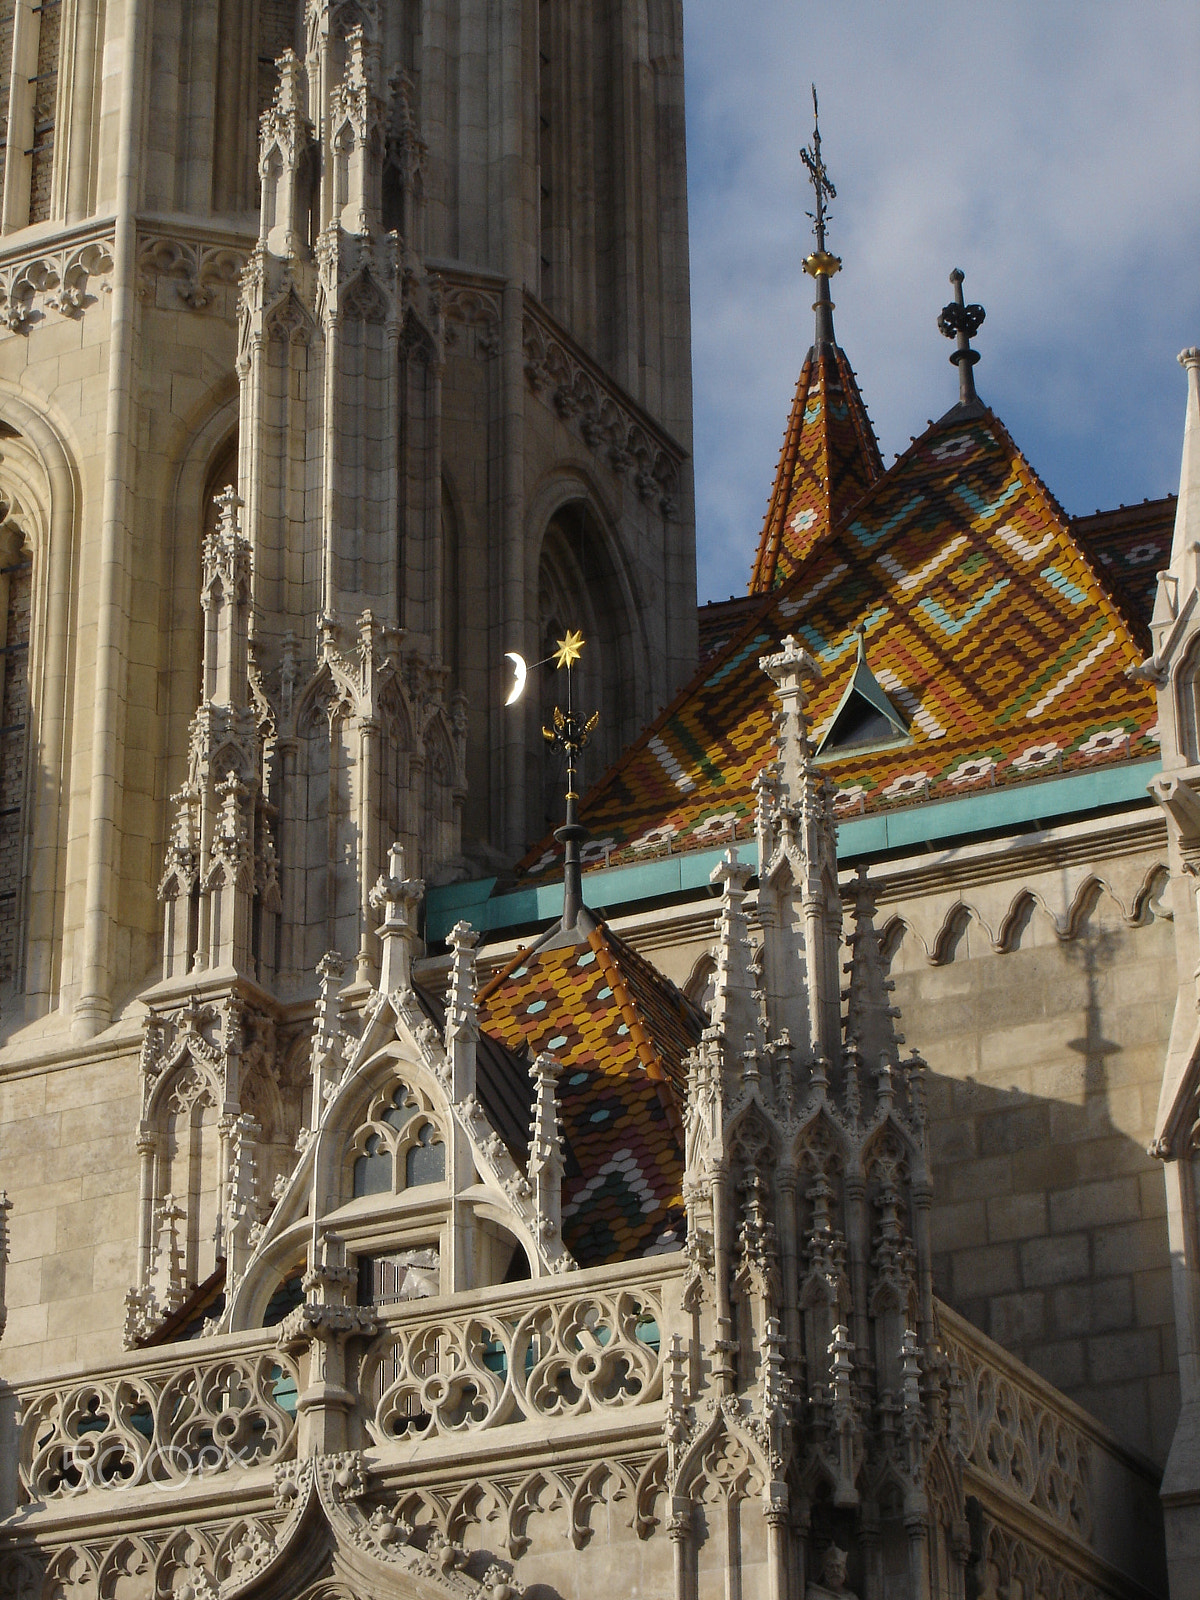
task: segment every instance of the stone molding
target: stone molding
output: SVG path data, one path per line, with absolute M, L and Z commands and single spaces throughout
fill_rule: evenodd
M 157 280 L 166 279 L 175 282 L 180 308 L 199 312 L 217 304 L 220 309 L 219 290 L 232 290 L 227 309 L 231 316 L 236 305 L 236 292 L 253 244 L 252 240 L 239 240 L 234 236 L 213 235 L 202 230 L 165 230 L 161 231 L 139 230 L 137 250 L 137 293 L 143 300 L 153 297 Z
M 593 452 L 605 458 L 609 467 L 622 477 L 628 475 L 641 500 L 656 504 L 665 517 L 677 514 L 681 467 L 688 453 L 626 394 L 529 293 L 524 297 L 523 345 L 526 378 L 532 393 L 545 397 L 560 418 L 569 423 Z
M 111 293 L 115 234 L 111 226 L 58 243 L 45 243 L 10 252 L 0 252 L 0 323 L 12 333 L 27 333 L 49 314 L 72 318 L 80 317 L 103 294 Z

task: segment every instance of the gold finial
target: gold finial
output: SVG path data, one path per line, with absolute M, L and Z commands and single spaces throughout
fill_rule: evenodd
M 581 631 L 568 629 L 564 638 L 557 641 L 557 650 L 554 657 L 556 668 L 560 669 L 565 668 L 569 669 L 579 658 L 582 648 L 585 643 Z

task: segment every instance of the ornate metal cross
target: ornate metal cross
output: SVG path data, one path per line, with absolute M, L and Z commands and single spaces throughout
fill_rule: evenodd
M 836 190 L 828 175 L 821 152 L 817 91 L 813 83 L 812 92 L 814 115 L 814 131 L 811 149 L 802 147 L 801 158 L 808 172 L 815 194 L 816 210 L 806 214 L 813 220 L 818 254 L 822 255 L 826 253 L 825 229 L 827 220 L 826 201 L 836 199 Z

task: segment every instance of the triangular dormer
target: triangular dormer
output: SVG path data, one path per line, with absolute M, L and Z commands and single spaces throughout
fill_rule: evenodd
M 855 670 L 816 749 L 816 759 L 838 757 L 859 750 L 872 750 L 909 739 L 909 721 L 895 708 L 867 663 L 864 637 L 860 632 Z

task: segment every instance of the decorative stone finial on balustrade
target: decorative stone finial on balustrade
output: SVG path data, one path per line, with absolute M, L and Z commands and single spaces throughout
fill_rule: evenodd
M 377 930 L 382 950 L 379 985 L 380 993 L 390 996 L 411 987 L 412 961 L 422 945 L 416 927 L 416 912 L 425 891 L 424 881 L 405 877 L 405 849 L 398 841 L 390 848 L 388 871 L 379 877 L 369 896 L 370 906 L 383 912 L 383 920 Z
M 556 1087 L 563 1067 L 552 1054 L 543 1052 L 536 1057 L 531 1070 L 535 1091 L 528 1166 L 529 1177 L 534 1181 L 534 1198 L 540 1227 L 545 1237 L 557 1237 L 561 1229 L 561 1185 L 565 1166 Z
M 445 1019 L 445 1050 L 449 1069 L 451 1097 L 457 1105 L 475 1094 L 477 1049 L 479 1030 L 476 1002 L 476 973 L 475 950 L 480 936 L 464 921 L 459 921 L 447 938 L 452 951 L 452 964 Z
M 345 960 L 337 950 L 330 950 L 322 957 L 316 969 L 320 987 L 315 1012 L 315 1028 L 312 1047 L 312 1094 L 310 1129 L 314 1132 L 319 1126 L 328 1095 L 339 1080 L 344 1066 L 339 987 L 346 970 Z
M 261 1125 L 248 1114 L 244 1113 L 236 1119 L 232 1132 L 225 1223 L 227 1271 L 231 1284 L 240 1279 L 252 1250 L 252 1231 L 259 1218 L 260 1199 L 256 1147 L 262 1132 Z
M 153 1315 L 161 1318 L 171 1313 L 181 1304 L 186 1292 L 186 1270 L 179 1226 L 186 1221 L 186 1213 L 172 1194 L 167 1194 L 158 1209 L 152 1268 L 149 1283 L 153 1304 Z
M 2 1337 L 7 1323 L 6 1284 L 6 1272 L 9 1256 L 9 1235 L 8 1214 L 13 1207 L 6 1190 L 0 1190 L 0 1337 Z

